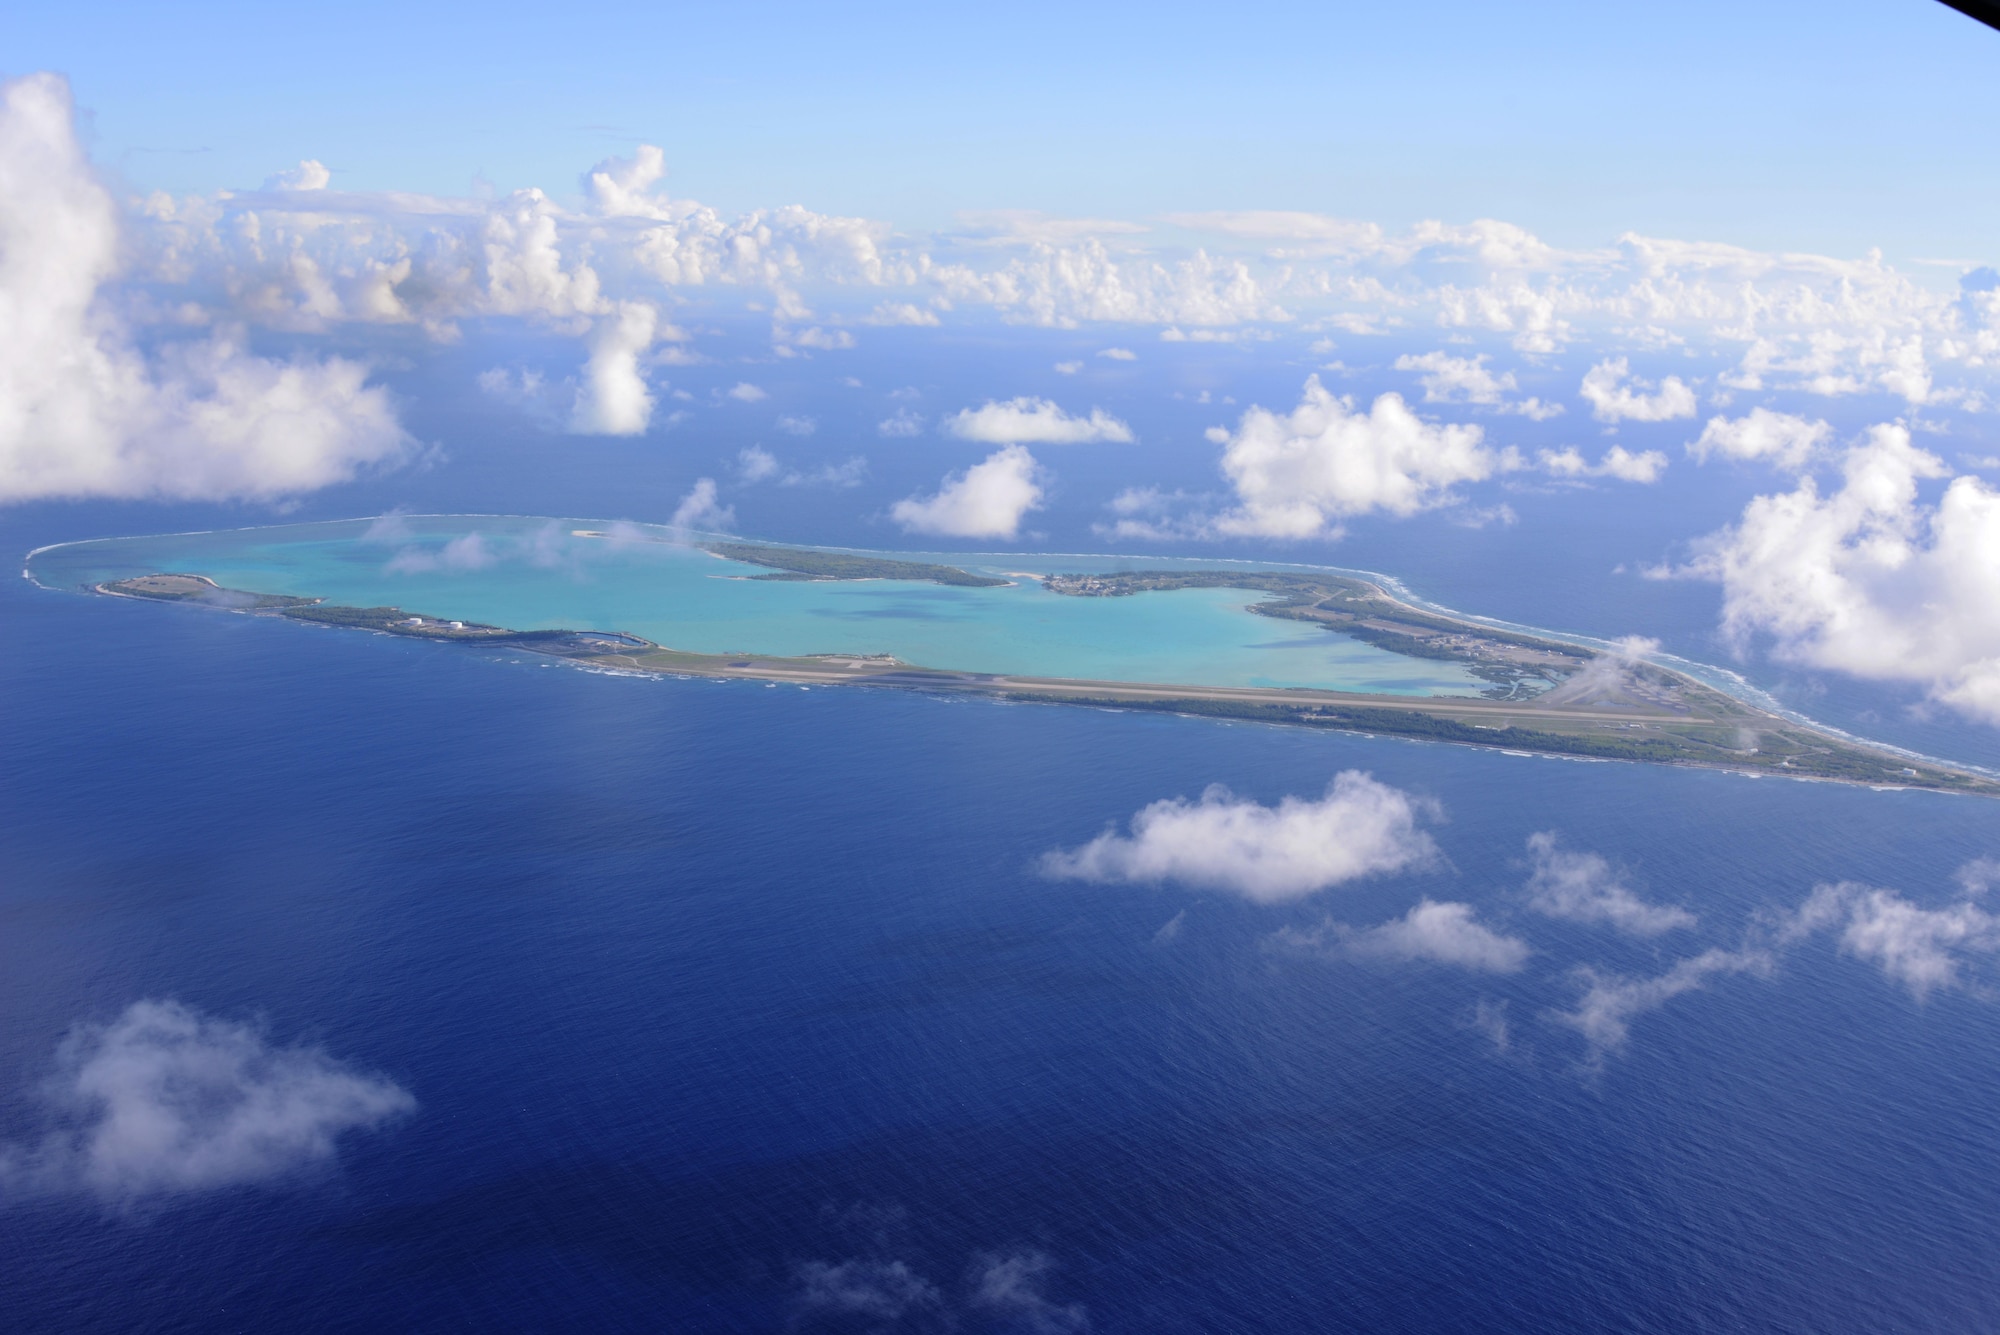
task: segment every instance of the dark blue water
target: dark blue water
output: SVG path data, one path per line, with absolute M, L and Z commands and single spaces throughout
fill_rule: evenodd
M 1576 965 L 1649 976 L 1708 946 L 1735 947 L 1758 912 L 1796 904 L 1819 880 L 1862 879 L 1942 903 L 1962 862 L 2000 852 L 2000 808 L 1980 802 L 1080 710 L 937 701 L 913 695 L 628 679 L 291 624 L 51 594 L 9 580 L 0 613 L 0 1136 L 30 1138 L 41 1124 L 34 1090 L 66 1028 L 152 996 L 243 1019 L 399 1082 L 420 1104 L 407 1120 L 345 1138 L 338 1168 L 291 1183 L 180 1197 L 132 1215 L 67 1195 L 0 1209 L 5 1328 L 24 1331 L 988 1330 L 1205 1331 L 1975 1331 L 2000 1319 L 2000 1008 L 1961 990 L 1922 1003 L 1822 938 L 1786 952 L 1774 977 L 1726 976 L 1633 1020 L 1631 1043 L 1588 1071 L 1581 1037 L 1547 1017 L 1577 1000 Z M 1442 802 L 1444 866 L 1270 908 L 1192 891 L 1046 881 L 1034 862 L 1155 800 L 1222 782 L 1268 803 L 1354 766 Z M 1386 920 L 1425 896 L 1466 901 L 1537 948 L 1518 976 L 1308 958 L 1271 947 L 1279 927 Z M 1525 836 L 1545 828 L 1629 866 L 1649 897 L 1694 908 L 1701 926 L 1650 944 L 1527 914 L 1519 901 Z M 813 1308 L 814 1275 L 918 1294 L 894 1317 Z M 1037 1303 L 980 1303 L 997 1257 L 1031 1269 Z M 1482 1001 L 1510 1025 L 1504 1054 L 1472 1022 Z

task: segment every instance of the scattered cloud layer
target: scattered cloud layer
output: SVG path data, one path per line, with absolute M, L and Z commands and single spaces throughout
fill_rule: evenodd
M 1591 363 L 1578 392 L 1601 422 L 1662 422 L 1694 416 L 1696 394 L 1893 395 L 1908 404 L 1989 412 L 2000 351 L 2000 278 L 1976 269 L 1952 292 L 1915 282 L 1873 254 L 1852 260 L 1626 234 L 1598 248 L 1561 249 L 1504 220 L 1423 221 L 1399 232 L 1362 220 L 1301 213 L 1237 212 L 1177 216 L 1173 234 L 1115 220 L 990 215 L 929 235 L 790 205 L 730 215 L 666 192 L 666 157 L 653 145 L 591 167 L 575 205 L 532 187 L 485 199 L 344 191 L 323 163 L 308 158 L 252 189 L 115 201 L 78 147 L 64 83 L 40 74 L 6 85 L 0 140 L 0 283 L 0 499 L 90 495 L 275 499 L 331 484 L 410 456 L 394 405 L 363 364 L 331 355 L 277 360 L 248 352 L 257 330 L 307 336 L 398 325 L 445 343 L 470 322 L 508 320 L 579 341 L 579 366 L 544 372 L 543 394 L 520 402 L 573 432 L 632 435 L 655 427 L 660 391 L 648 368 L 699 356 L 667 315 L 694 297 L 768 318 L 771 352 L 784 357 L 835 356 L 873 328 L 991 319 L 1050 327 L 1121 326 L 1097 356 L 1120 362 L 1147 329 L 1167 341 L 1259 340 L 1285 328 L 1367 338 L 1498 339 L 1543 364 L 1573 348 Z M 1500 466 L 1462 450 L 1456 466 L 1394 468 L 1411 486 L 1321 488 L 1316 501 L 1282 514 L 1267 494 L 1227 518 L 1232 530 L 1258 537 L 1336 531 L 1341 513 L 1407 513 Z M 1563 405 L 1516 394 L 1516 375 L 1479 352 L 1405 355 L 1429 403 L 1544 419 Z M 1611 455 L 1595 465 L 1557 450 L 1555 469 L 1642 481 L 1647 454 Z M 996 443 L 1056 443 L 1078 429 L 1030 411 L 1030 422 L 976 438 Z M 1780 457 L 1795 447 L 1743 436 L 1739 419 L 1696 452 Z M 1661 375 L 1633 364 L 1666 348 L 1698 370 Z M 1125 424 L 1092 414 L 1089 439 L 1115 439 Z
M 1019 445 L 1008 445 L 962 473 L 948 474 L 936 493 L 903 499 L 891 506 L 891 517 L 908 532 L 960 537 L 1011 539 L 1017 536 L 1025 515 L 1041 506 L 1044 493 L 1039 480 L 1040 470 L 1030 451 Z
M 1002 402 L 990 401 L 976 409 L 965 409 L 945 419 L 944 426 L 948 433 L 963 439 L 995 444 L 1072 444 L 1133 441 L 1134 436 L 1127 424 L 1095 407 L 1087 417 L 1071 416 L 1051 401 L 1029 397 L 1020 397 Z
M 1050 876 L 1100 882 L 1173 882 L 1197 888 L 1227 891 L 1264 904 L 1295 900 L 1349 880 L 1429 866 L 1438 852 L 1423 823 L 1439 814 L 1434 803 L 1377 781 L 1361 771 L 1343 771 L 1317 800 L 1287 796 L 1270 808 L 1214 784 L 1194 803 L 1177 797 L 1153 802 L 1132 817 L 1129 837 L 1109 830 L 1077 849 L 1046 854 L 1041 867 Z
M 39 1141 L 0 1146 L 0 1194 L 11 1197 L 84 1194 L 121 1208 L 204 1191 L 273 1184 L 334 1162 L 343 1136 L 378 1128 L 415 1110 L 415 1099 L 388 1079 L 353 1071 L 313 1046 L 277 1046 L 256 1026 L 209 1017 L 172 1001 L 135 1002 L 111 1024 L 78 1024 L 58 1047 L 55 1071 L 39 1090 L 53 1125 Z

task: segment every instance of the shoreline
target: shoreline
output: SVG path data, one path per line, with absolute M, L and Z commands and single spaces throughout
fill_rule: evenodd
M 752 653 L 712 654 L 672 649 L 628 632 L 593 630 L 521 631 L 412 614 L 402 608 L 349 608 L 309 599 L 222 588 L 205 575 L 156 573 L 87 586 L 87 592 L 134 601 L 172 602 L 431 641 L 509 648 L 621 673 L 760 680 L 771 684 L 871 686 L 1012 701 L 1096 707 L 1448 742 L 1561 759 L 1638 761 L 1773 777 L 2000 796 L 2000 776 L 1858 738 L 1767 710 L 1651 660 L 1627 660 L 1541 633 L 1534 648 L 1579 650 L 1593 688 L 1579 691 L 1585 671 L 1533 697 L 1417 696 L 1293 687 L 1242 687 L 1048 677 L 926 668 L 863 654 L 831 653 L 785 657 Z M 1493 637 L 1495 625 L 1407 604 L 1380 583 L 1367 594 L 1453 631 Z M 1154 568 L 1160 579 L 1218 582 L 1227 572 Z M 1323 622 L 1332 600 L 1309 608 L 1300 603 L 1287 619 Z M 1134 578 L 1116 596 L 1143 591 Z M 1244 592 L 1270 594 L 1273 589 L 1249 583 Z M 1510 627 L 1500 638 L 1524 636 Z

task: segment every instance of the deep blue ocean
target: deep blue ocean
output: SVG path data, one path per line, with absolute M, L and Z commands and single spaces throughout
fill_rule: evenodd
M 1981 801 L 1082 709 L 603 675 L 513 656 L 179 608 L 55 594 L 8 578 L 0 606 L 0 1142 L 27 1143 L 42 1124 L 36 1090 L 65 1031 L 152 997 L 263 1025 L 274 1044 L 306 1043 L 410 1091 L 414 1114 L 344 1139 L 337 1164 L 292 1180 L 121 1210 L 65 1195 L 0 1208 L 0 1328 L 23 1332 L 876 1331 L 1974 1332 L 2000 1327 L 2000 1011 L 1981 974 L 1921 1001 L 1822 935 L 1783 952 L 1771 976 L 1723 975 L 1632 1018 L 1630 1042 L 1593 1064 L 1581 1035 L 1553 1018 L 1583 992 L 1577 967 L 1649 978 L 1708 948 L 1729 948 L 1824 881 L 1859 880 L 1943 904 L 1963 863 L 2000 853 L 2000 807 Z M 1036 863 L 1157 801 L 1219 783 L 1269 804 L 1351 768 L 1439 802 L 1441 865 L 1275 906 L 1181 888 L 1047 880 Z M 1651 633 L 1701 657 L 1714 591 L 1610 576 L 1668 526 L 1645 499 L 1581 506 L 1560 543 L 1434 524 L 1405 552 L 1363 531 L 1333 559 L 1404 574 L 1419 592 L 1466 609 L 1599 634 Z M 1519 974 L 1314 957 L 1273 944 L 1281 928 L 1391 919 L 1424 897 L 1467 902 L 1536 951 Z M 1525 840 L 1543 829 L 1614 860 L 1651 899 L 1692 909 L 1700 926 L 1645 942 L 1525 910 Z M 1828 713 L 1982 759 L 1992 740 L 1854 687 L 1813 685 Z M 6 547 L 195 523 L 134 508 L 43 509 L 0 527 Z M 307 518 L 437 501 L 451 486 L 420 478 L 311 509 Z M 830 1275 L 908 1300 L 840 1313 L 811 1296 Z M 554 483 L 511 508 L 603 514 L 602 494 Z M 980 1285 L 1011 1264 L 1034 1301 L 985 1303 Z M 868 541 L 769 517 L 752 531 L 804 540 Z

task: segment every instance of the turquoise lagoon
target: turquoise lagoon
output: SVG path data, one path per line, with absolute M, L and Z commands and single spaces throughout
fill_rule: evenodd
M 1083 555 L 880 552 L 1012 579 L 1005 587 L 959 588 L 905 581 L 805 582 L 755 580 L 767 570 L 720 559 L 658 527 L 576 519 L 475 516 L 394 516 L 376 519 L 87 541 L 46 548 L 30 555 L 27 574 L 47 587 L 71 589 L 160 570 L 202 574 L 227 587 L 325 599 L 356 606 L 393 605 L 421 613 L 524 629 L 567 628 L 629 631 L 671 648 L 711 654 L 887 654 L 912 665 L 977 672 L 1194 685 L 1300 687 L 1421 695 L 1474 695 L 1487 685 L 1456 664 L 1403 657 L 1322 629 L 1251 614 L 1256 593 L 1224 589 L 1177 590 L 1119 598 L 1079 598 L 1049 594 L 1036 580 L 1042 573 L 1174 568 L 1299 569 L 1258 563 Z

